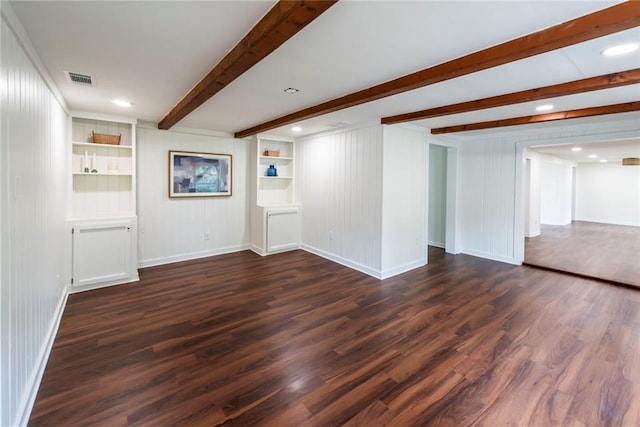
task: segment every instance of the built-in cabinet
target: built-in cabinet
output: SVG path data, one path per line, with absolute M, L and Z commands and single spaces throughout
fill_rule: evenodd
M 252 194 L 253 202 L 251 212 L 251 237 L 252 249 L 259 254 L 264 255 L 295 249 L 299 247 L 300 235 L 300 209 L 295 200 L 295 144 L 293 140 L 277 137 L 259 135 L 252 141 L 253 145 L 252 168 L 256 174 Z
M 257 204 L 261 206 L 272 206 L 289 205 L 293 204 L 294 198 L 294 142 L 272 138 L 267 138 L 257 137 L 258 155 L 257 184 L 258 192 Z M 277 171 L 277 175 L 275 176 L 269 174 L 270 166 Z
M 72 237 L 72 292 L 138 280 L 136 250 L 137 232 L 136 199 L 136 177 L 135 172 L 136 160 L 135 137 L 136 120 L 78 113 L 71 116 L 70 155 L 71 203 L 68 216 Z M 94 143 L 94 134 L 120 136 L 118 144 Z

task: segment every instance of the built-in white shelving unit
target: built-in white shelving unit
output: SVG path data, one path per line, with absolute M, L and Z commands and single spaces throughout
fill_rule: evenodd
M 300 210 L 295 201 L 295 142 L 291 139 L 259 135 L 254 140 L 254 145 L 256 178 L 252 197 L 254 201 L 252 208 L 251 223 L 252 249 L 262 255 L 295 249 L 299 247 Z M 267 171 L 272 164 L 277 169 L 277 176 L 269 176 Z
M 69 224 L 72 234 L 72 292 L 90 289 L 138 280 L 137 267 L 136 164 L 135 133 L 137 120 L 84 113 L 73 113 L 71 119 L 70 151 L 71 201 L 69 211 Z M 113 135 L 120 135 L 119 145 L 93 143 L 93 133 Z
M 294 201 L 294 142 L 286 140 L 260 136 L 257 138 L 258 154 L 258 167 L 257 174 L 258 180 L 257 189 L 257 204 L 263 206 L 274 206 L 291 205 Z M 267 176 L 267 170 L 271 164 L 277 169 L 278 176 Z M 264 154 L 267 150 L 279 153 L 279 156 L 268 156 Z

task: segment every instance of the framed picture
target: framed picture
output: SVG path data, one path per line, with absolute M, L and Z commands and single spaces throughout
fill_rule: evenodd
M 232 196 L 232 155 L 222 154 L 173 151 L 169 151 L 169 198 Z

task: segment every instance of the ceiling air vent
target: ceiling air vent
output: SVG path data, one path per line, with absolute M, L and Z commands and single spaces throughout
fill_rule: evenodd
M 89 75 L 67 71 L 63 71 L 66 77 L 69 82 L 76 84 L 88 86 L 96 86 L 96 82 L 95 78 Z
M 344 121 L 340 121 L 336 122 L 327 124 L 328 127 L 334 128 L 338 128 L 347 126 L 352 124 L 352 122 Z

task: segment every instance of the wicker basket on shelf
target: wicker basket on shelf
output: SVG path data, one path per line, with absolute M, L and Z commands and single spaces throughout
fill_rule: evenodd
M 269 157 L 279 157 L 280 155 L 280 150 L 273 150 L 265 149 L 263 155 Z
M 92 131 L 92 137 L 93 143 L 99 144 L 118 145 L 120 144 L 121 135 L 116 135 L 102 134 L 96 133 Z

